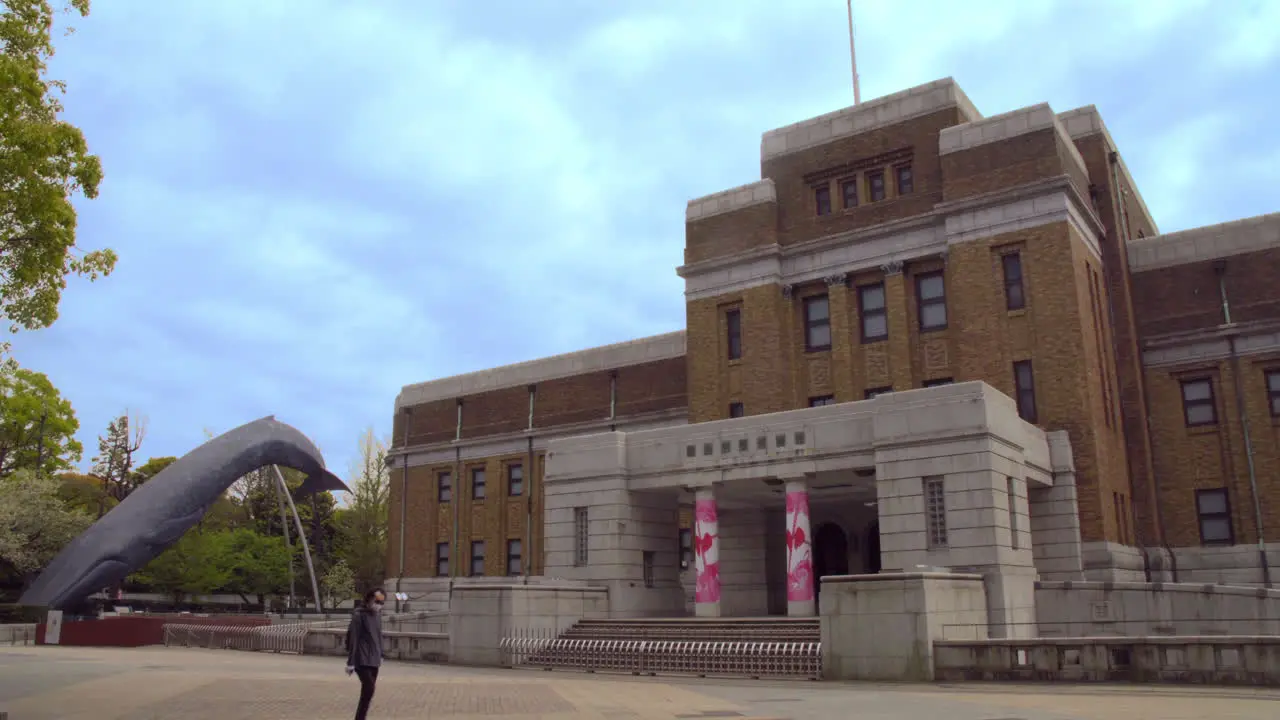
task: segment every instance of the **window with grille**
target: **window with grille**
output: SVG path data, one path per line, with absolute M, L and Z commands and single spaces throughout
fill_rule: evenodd
M 803 304 L 805 327 L 805 342 L 806 350 L 811 352 L 825 350 L 829 350 L 831 346 L 831 331 L 828 295 L 819 295 L 805 298 Z
M 931 272 L 917 276 L 916 281 L 919 327 L 921 331 L 941 330 L 947 328 L 947 314 L 944 276 L 942 272 Z
M 693 558 L 692 530 L 688 528 L 679 530 L 679 546 L 680 566 L 683 571 L 692 566 Z
M 442 577 L 449 576 L 450 572 L 450 547 L 449 543 L 445 542 L 436 544 L 436 575 Z
M 588 562 L 588 545 L 589 535 L 588 508 L 584 507 L 574 508 L 574 566 L 586 566 Z
M 840 185 L 844 208 L 848 209 L 858 206 L 858 186 L 856 177 L 842 180 Z
M 643 551 L 642 561 L 643 565 L 643 579 L 644 587 L 652 589 L 655 585 L 655 553 L 652 551 Z
M 887 318 L 884 285 L 880 284 L 862 286 L 858 288 L 859 310 L 860 314 L 861 342 L 866 343 L 884 340 L 888 337 Z
M 520 575 L 523 571 L 522 566 L 522 541 L 519 539 L 509 539 L 507 542 L 507 548 L 506 567 L 507 575 L 512 576 Z
M 508 495 L 514 497 L 522 496 L 524 488 L 523 468 L 521 464 L 513 464 L 508 466 Z
M 730 361 L 742 358 L 742 339 L 741 312 L 737 309 L 726 311 L 727 356 Z
M 924 478 L 926 521 L 927 525 L 928 543 L 930 548 L 946 548 L 948 543 L 944 478 L 939 476 Z
M 1212 380 L 1207 378 L 1185 380 L 1181 382 L 1185 424 L 1189 427 L 1211 425 L 1216 424 L 1216 408 Z
M 884 200 L 886 196 L 885 178 L 883 169 L 866 172 L 866 177 L 868 189 L 868 196 L 871 202 L 876 202 Z
M 439 503 L 447 503 L 451 501 L 452 497 L 452 476 L 450 472 L 442 472 L 437 475 L 437 498 Z
M 1234 543 L 1228 492 L 1226 488 L 1197 490 L 1195 496 L 1201 540 L 1203 545 L 1228 545 Z
M 1015 252 L 1006 254 L 1001 257 L 1007 310 L 1019 310 L 1025 308 L 1025 296 L 1020 253 Z
M 1018 412 L 1021 418 L 1030 423 L 1038 422 L 1033 370 L 1031 360 L 1013 362 L 1013 369 L 1015 384 L 1015 400 Z
M 471 561 L 470 574 L 473 576 L 481 576 L 485 574 L 485 545 L 484 541 L 473 541 L 471 544 Z
M 897 190 L 897 195 L 906 195 L 912 193 L 914 189 L 913 174 L 911 165 L 904 165 L 896 168 Z
M 471 474 L 472 497 L 476 500 L 482 500 L 486 498 L 486 472 L 484 468 L 472 468 Z
M 831 194 L 829 185 L 822 185 L 814 188 L 815 209 L 817 215 L 824 216 L 831 213 Z
M 744 417 L 745 413 L 743 403 L 739 402 L 734 402 L 729 404 L 729 418 L 739 418 Z
M 1267 388 L 1267 394 L 1269 403 L 1270 413 L 1273 417 L 1280 417 L 1280 370 L 1273 370 L 1267 372 L 1265 376 Z
M 1019 549 L 1017 502 L 1017 490 L 1015 478 L 1009 477 L 1007 480 L 1007 497 L 1009 517 L 1009 525 L 1011 537 L 1011 549 Z
M 835 404 L 834 395 L 822 395 L 822 396 L 809 397 L 808 402 L 809 407 L 818 407 Z

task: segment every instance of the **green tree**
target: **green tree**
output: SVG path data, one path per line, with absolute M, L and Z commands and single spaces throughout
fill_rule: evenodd
M 134 455 L 140 448 L 145 435 L 146 425 L 145 420 L 131 419 L 127 412 L 109 422 L 106 436 L 98 436 L 99 454 L 93 458 L 93 474 L 103 479 L 109 494 L 118 500 L 124 500 L 144 479 L 133 472 Z
M 177 461 L 176 457 L 168 456 L 163 457 L 151 458 L 148 461 L 131 472 L 131 485 L 136 488 L 157 475 L 172 464 Z
M 21 368 L 13 359 L 0 360 L 0 478 L 23 468 L 35 470 L 38 462 L 44 475 L 67 469 L 81 458 L 83 447 L 74 437 L 80 427 L 70 402 L 64 399 L 44 374 Z
M 248 595 L 256 596 L 258 604 L 265 604 L 265 596 L 284 592 L 288 584 L 289 565 L 291 558 L 289 548 L 285 545 L 283 537 L 267 537 L 247 528 L 238 528 L 224 533 L 229 554 L 229 567 L 230 577 L 226 589 L 237 593 L 248 602 Z
M 338 559 L 330 567 L 323 577 L 321 584 L 321 590 L 325 598 L 327 607 L 336 607 L 343 602 L 353 599 L 356 595 L 355 578 L 351 569 L 344 560 Z
M 108 495 L 104 487 L 103 479 L 90 475 L 73 472 L 63 472 L 55 476 L 61 483 L 59 494 L 68 507 L 86 512 L 92 516 L 96 516 L 100 506 L 104 507 L 109 511 L 119 502 Z
M 0 565 L 23 579 L 25 585 L 67 544 L 87 528 L 92 520 L 89 514 L 70 507 L 59 497 L 60 479 L 23 470 L 0 480 Z
M 110 249 L 83 253 L 76 245 L 77 214 L 71 198 L 77 193 L 95 199 L 103 174 L 99 158 L 89 153 L 84 135 L 77 127 L 60 119 L 62 107 L 58 97 L 65 92 L 65 83 L 47 77 L 47 61 L 55 52 L 52 40 L 55 11 L 51 0 L 0 0 L 0 314 L 9 321 L 11 331 L 49 327 L 57 318 L 59 301 L 68 275 L 75 274 L 94 280 L 111 272 L 117 257 Z M 90 0 L 70 0 L 62 9 L 88 16 Z
M 232 566 L 229 534 L 222 532 L 205 532 L 197 527 L 184 534 L 182 538 L 133 575 L 132 580 L 144 584 L 153 590 L 170 596 L 176 605 L 186 596 L 211 593 L 226 586 L 232 578 Z
M 349 499 L 349 505 L 341 514 L 341 556 L 353 571 L 355 580 L 361 588 L 375 587 L 384 581 L 386 568 L 389 474 L 386 465 L 387 443 L 377 438 L 370 427 L 360 438 L 360 454 L 350 470 L 352 490 Z

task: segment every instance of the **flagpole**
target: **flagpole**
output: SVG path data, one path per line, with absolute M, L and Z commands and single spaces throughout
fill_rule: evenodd
M 856 53 L 854 35 L 854 30 L 852 0 L 847 0 L 849 35 L 850 46 L 852 77 L 854 96 L 854 105 L 860 104 L 860 98 L 859 77 L 856 64 Z

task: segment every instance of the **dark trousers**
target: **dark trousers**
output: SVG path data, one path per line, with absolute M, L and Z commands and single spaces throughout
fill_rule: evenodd
M 374 695 L 379 667 L 360 666 L 355 668 L 355 672 L 361 682 L 361 691 L 356 713 L 355 720 L 366 720 L 368 710 Z

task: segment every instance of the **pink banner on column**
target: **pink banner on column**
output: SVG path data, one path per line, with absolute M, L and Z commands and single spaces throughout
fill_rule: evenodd
M 799 602 L 814 600 L 814 581 L 810 537 L 810 522 L 807 490 L 789 490 L 786 494 L 786 538 L 788 575 L 787 580 L 787 601 Z
M 719 545 L 717 507 L 714 498 L 695 500 L 695 544 L 696 556 L 695 560 L 696 578 L 695 601 L 699 603 L 714 603 L 720 601 L 719 561 L 718 557 Z

